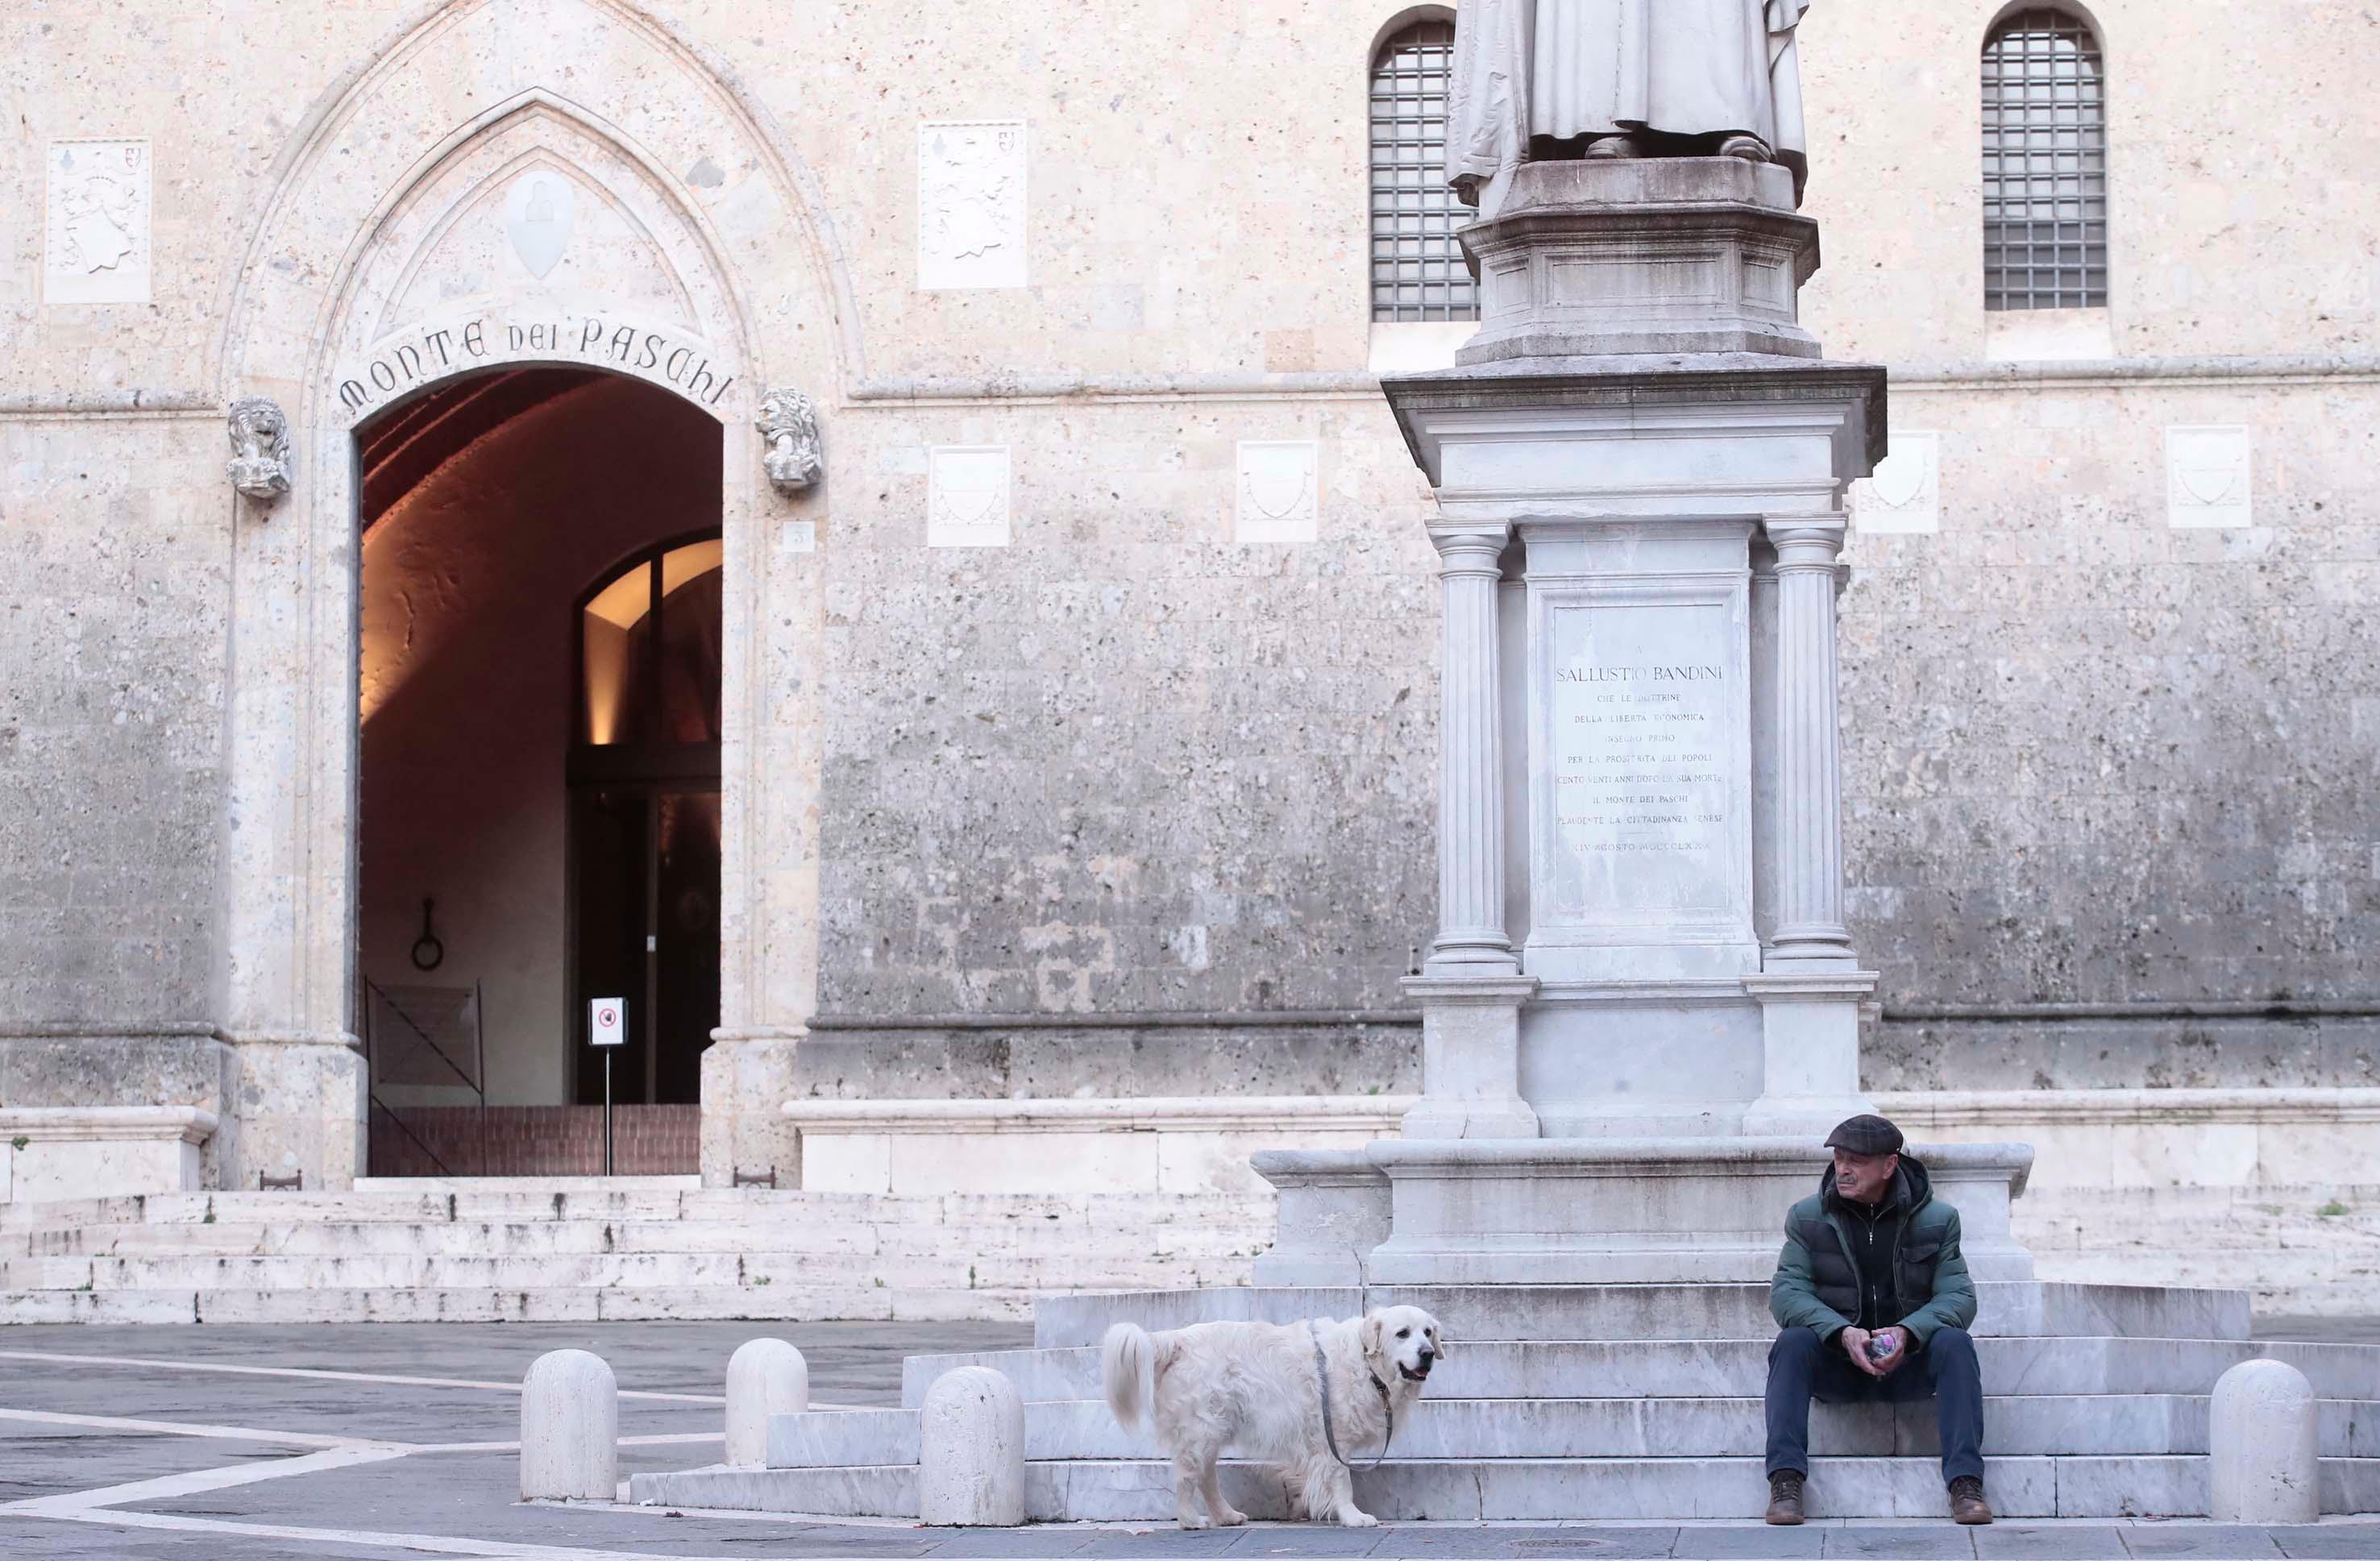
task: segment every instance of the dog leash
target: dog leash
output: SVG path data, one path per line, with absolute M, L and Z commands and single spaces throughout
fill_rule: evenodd
M 1352 1473 L 1355 1470 L 1337 1447 L 1327 1372 L 1327 1360 L 1317 1323 L 1309 1319 L 1308 1326 L 1314 1350 L 1326 1444 L 1335 1459 Z M 1394 1431 L 1393 1405 L 1388 1386 L 1367 1370 L 1366 1374 L 1381 1398 L 1387 1419 L 1387 1431 L 1383 1440 L 1382 1451 L 1368 1469 L 1376 1470 L 1384 1460 Z

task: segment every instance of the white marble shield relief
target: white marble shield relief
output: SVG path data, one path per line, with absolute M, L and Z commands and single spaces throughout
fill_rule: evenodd
M 2252 524 L 2251 437 L 2246 426 L 2169 427 L 2166 431 L 2168 511 L 2169 526 L 2179 528 L 2243 527 Z
M 1020 287 L 1026 284 L 1026 138 L 1024 121 L 928 122 L 918 127 L 917 284 L 921 288 Z
M 1897 430 L 1890 435 L 1890 452 L 1867 478 L 1853 486 L 1852 502 L 1855 526 L 1864 532 L 1918 534 L 1936 532 L 1939 525 L 1939 434 L 1932 431 Z
M 1313 441 L 1240 441 L 1237 447 L 1237 486 L 1234 538 L 1243 543 L 1304 542 L 1316 539 L 1318 529 L 1318 444 Z
M 1007 546 L 1010 540 L 1010 466 L 1008 446 L 937 446 L 929 452 L 928 544 L 936 547 Z
M 515 252 L 534 277 L 541 281 L 554 269 L 568 244 L 575 215 L 575 195 L 570 179 L 552 168 L 534 168 L 518 175 L 508 190 L 505 207 L 506 231 Z
M 50 303 L 149 302 L 152 284 L 152 157 L 146 140 L 67 140 L 48 143 L 47 151 L 43 297 Z

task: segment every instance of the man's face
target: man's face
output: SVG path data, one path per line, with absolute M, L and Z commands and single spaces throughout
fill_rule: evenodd
M 1890 1187 L 1898 1168 L 1898 1154 L 1859 1155 L 1838 1147 L 1834 1151 L 1833 1161 L 1838 1192 L 1848 1200 L 1864 1204 L 1880 1202 Z

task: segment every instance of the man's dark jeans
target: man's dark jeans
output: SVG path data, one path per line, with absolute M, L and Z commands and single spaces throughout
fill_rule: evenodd
M 1932 1397 L 1937 1402 L 1944 1482 L 1983 1474 L 1984 1407 L 1979 1368 L 1973 1341 L 1966 1330 L 1946 1326 L 1937 1330 L 1929 1344 L 1880 1381 L 1860 1371 L 1839 1344 L 1828 1344 L 1808 1327 L 1789 1328 L 1779 1335 L 1770 1352 L 1767 1391 L 1767 1472 L 1808 1471 L 1809 1404 L 1813 1397 L 1828 1403 L 1911 1402 Z

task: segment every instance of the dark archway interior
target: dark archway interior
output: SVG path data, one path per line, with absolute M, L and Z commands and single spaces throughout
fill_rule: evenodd
M 584 611 L 591 595 L 667 545 L 717 534 L 721 512 L 721 429 L 700 409 L 643 382 L 585 369 L 531 367 L 455 380 L 384 411 L 357 431 L 361 482 L 358 967 L 378 1107 L 559 1107 L 601 1097 L 601 1068 L 588 1056 L 584 1004 L 590 994 L 631 998 L 630 1043 L 613 1055 L 614 1098 L 624 1103 L 696 1102 L 699 1055 L 717 1022 L 718 779 L 716 722 L 657 764 L 619 743 L 591 756 L 580 686 Z M 679 607 L 661 619 L 674 688 L 718 672 L 716 544 L 704 555 L 673 554 L 676 575 L 710 567 L 708 584 L 672 577 Z M 653 637 L 632 612 L 622 616 L 624 639 L 639 646 Z M 642 963 L 669 970 L 668 990 L 643 976 Z

